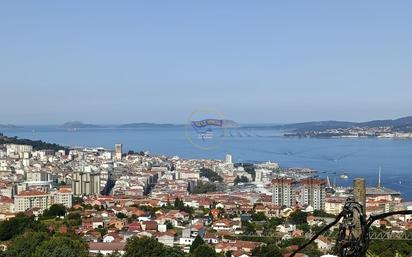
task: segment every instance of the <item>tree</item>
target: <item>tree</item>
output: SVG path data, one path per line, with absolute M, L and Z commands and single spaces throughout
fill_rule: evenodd
M 246 177 L 242 175 L 241 177 L 237 176 L 234 181 L 234 185 L 236 185 L 240 183 L 248 183 L 249 181 L 250 180 Z
M 127 218 L 127 215 L 123 214 L 125 213 L 119 212 L 116 214 L 116 217 L 120 219 L 124 219 Z
M 265 223 L 264 228 L 264 232 L 262 232 L 266 235 L 272 234 L 276 232 L 276 230 L 277 226 L 283 224 L 284 222 L 285 221 L 281 218 L 274 217 L 274 218 L 269 219 L 269 221 Z
M 60 237 L 54 237 L 48 240 L 44 241 L 40 245 L 36 250 L 33 255 L 33 257 L 88 257 L 88 251 L 86 247 L 83 243 L 78 240 L 67 237 L 63 237 L 59 236 Z
M 185 207 L 183 200 L 182 200 L 177 197 L 175 200 L 174 204 L 174 208 L 181 210 L 182 209 Z
M 30 229 L 36 231 L 44 231 L 46 230 L 44 226 L 40 223 L 34 220 L 34 216 L 27 216 L 23 213 L 19 213 L 14 218 L 0 222 L 0 240 L 2 241 L 6 241 L 11 239 L 23 233 L 26 229 Z
M 307 218 L 308 214 L 299 210 L 298 210 L 294 212 L 290 215 L 291 222 L 292 221 L 295 225 L 299 225 L 307 223 Z
M 157 241 L 153 238 L 144 237 L 140 238 L 136 237 L 131 237 L 133 238 L 128 239 L 125 249 L 125 253 L 123 257 L 183 257 L 184 253 L 177 249 L 165 246 Z
M 171 221 L 167 220 L 168 221 L 165 221 L 164 225 L 165 224 L 167 229 L 170 230 L 168 229 L 173 229 L 174 227 Z
M 267 219 L 266 215 L 262 212 L 259 212 L 252 214 L 252 220 L 255 221 L 266 221 Z
M 335 215 L 331 214 L 328 213 L 323 210 L 314 210 L 313 215 L 317 217 L 328 217 L 332 218 L 336 217 Z
M 379 256 L 380 257 L 393 257 L 398 256 L 395 254 L 399 254 L 402 256 L 412 256 L 412 244 L 405 241 L 381 241 L 375 240 L 377 241 L 372 241 L 369 247 L 369 251 L 374 254 Z
M 279 248 L 274 244 L 268 244 L 255 248 L 252 252 L 252 256 L 257 257 L 282 257 L 282 255 Z
M 27 257 L 32 255 L 40 244 L 49 237 L 46 232 L 28 232 L 26 233 L 21 235 L 12 240 L 11 245 L 7 252 L 7 256 L 10 257 Z
M 242 222 L 243 232 L 244 234 L 249 235 L 255 235 L 256 233 L 256 229 L 254 223 L 249 222 L 245 221 L 246 222 Z
M 65 216 L 66 212 L 66 207 L 64 205 L 60 204 L 52 204 L 49 209 L 45 210 L 43 214 L 44 217 L 52 217 L 61 216 Z
M 201 182 L 201 180 L 193 190 L 192 193 L 195 194 L 202 194 L 210 192 L 214 192 L 217 191 L 217 188 L 215 184 L 207 182 L 208 183 Z
M 244 164 L 243 167 L 245 171 L 245 172 L 249 173 L 252 177 L 253 182 L 255 179 L 256 174 L 254 165 L 252 164 Z
M 193 251 L 193 256 L 196 257 L 217 257 L 216 251 L 212 248 L 207 245 L 203 244 L 203 245 L 198 246 L 194 252 Z
M 190 248 L 190 253 L 192 253 L 200 246 L 205 244 L 204 240 L 198 235 L 192 243 L 192 244 Z
M 200 176 L 208 178 L 210 181 L 215 182 L 215 181 L 222 182 L 223 180 L 223 178 L 215 172 L 212 170 L 207 168 L 203 168 L 201 169 L 200 170 Z

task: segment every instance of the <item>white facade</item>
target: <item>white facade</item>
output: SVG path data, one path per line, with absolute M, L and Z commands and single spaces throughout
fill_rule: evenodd
M 308 205 L 312 206 L 315 210 L 325 210 L 326 182 L 325 180 L 309 178 L 307 179 L 301 180 L 301 204 L 304 205 Z
M 36 191 L 30 192 L 32 191 L 24 191 L 14 197 L 15 211 L 16 212 L 23 212 L 29 209 L 34 208 L 38 208 L 42 210 L 46 210 L 49 205 L 49 199 L 50 195 L 47 193 Z
M 225 160 L 226 164 L 232 164 L 233 163 L 232 160 L 232 155 L 228 154 L 227 153 Z
M 272 181 L 273 186 L 272 193 L 272 203 L 276 205 L 281 206 L 291 207 L 292 205 L 293 196 L 292 187 L 292 179 L 288 178 L 277 178 Z

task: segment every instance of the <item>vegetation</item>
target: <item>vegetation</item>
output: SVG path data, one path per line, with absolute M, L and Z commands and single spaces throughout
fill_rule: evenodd
M 50 236 L 47 233 L 43 232 L 27 232 L 24 234 L 19 236 L 12 240 L 11 245 L 11 246 L 6 253 L 6 256 L 11 257 L 21 257 L 32 256 L 38 246 Z
M 23 214 L 17 214 L 14 218 L 0 222 L 0 241 L 6 241 L 11 239 L 21 234 L 26 230 L 41 231 L 45 231 L 45 227 L 40 223 L 36 221 L 35 221 L 33 216 L 29 217 Z
M 22 213 L 17 214 L 16 217 L 0 222 L 0 241 L 7 241 L 8 249 L 0 253 L 0 257 L 84 257 L 88 256 L 88 252 L 86 244 L 76 235 L 70 232 L 66 235 L 62 235 L 54 232 L 56 227 L 64 225 L 70 226 L 71 221 L 75 220 L 75 223 L 81 222 L 79 214 L 73 214 L 63 220 L 57 220 L 53 218 L 59 216 L 63 216 L 67 213 L 63 205 L 52 205 L 49 209 L 44 212 L 45 216 L 40 216 L 38 220 L 35 220 L 34 216 L 27 216 Z M 51 219 L 46 219 L 49 217 L 54 217 Z
M 40 140 L 20 139 L 18 137 L 14 137 L 0 136 L 0 145 L 3 144 L 11 144 L 26 145 L 30 145 L 32 146 L 34 150 L 53 150 L 55 151 L 64 150 L 68 153 L 69 149 L 65 147 L 55 144 L 47 143 Z
M 292 224 L 298 225 L 307 224 L 307 218 L 308 214 L 299 210 L 298 210 L 294 212 L 290 215 L 290 221 L 294 223 Z
M 203 244 L 203 245 L 198 246 L 193 253 L 192 257 L 217 257 L 217 254 L 215 250 L 207 245 Z
M 194 211 L 193 207 L 187 206 L 184 203 L 182 199 L 176 198 L 173 206 L 169 205 L 164 208 L 169 209 L 173 209 L 186 212 L 187 213 L 190 215 L 193 215 Z
M 252 214 L 252 220 L 255 221 L 266 221 L 268 219 L 264 213 L 262 212 L 259 212 Z
M 204 240 L 199 236 L 197 236 L 193 242 L 190 248 L 190 253 L 192 253 L 200 246 L 205 244 Z
M 256 235 L 256 227 L 254 223 L 246 221 L 244 221 L 243 223 L 242 221 L 243 234 L 248 235 Z
M 192 191 L 193 194 L 202 194 L 210 192 L 216 192 L 217 190 L 217 186 L 215 184 L 207 182 L 206 183 L 199 181 L 199 182 L 195 188 Z
M 69 237 L 56 236 L 44 241 L 37 247 L 33 255 L 31 256 L 36 257 L 88 257 L 88 251 L 86 246 L 80 240 L 76 240 Z
M 269 244 L 261 246 L 253 250 L 252 255 L 255 257 L 281 257 L 283 256 L 279 248 L 279 247 L 274 244 Z
M 140 238 L 136 237 L 131 237 L 133 238 L 128 239 L 125 249 L 124 257 L 184 257 L 184 254 L 181 250 L 165 246 L 153 238 L 144 237 Z
M 240 183 L 248 183 L 249 181 L 250 180 L 246 177 L 242 175 L 241 177 L 237 176 L 234 181 L 235 186 L 236 185 Z
M 272 218 L 268 220 L 269 221 L 265 223 L 264 228 L 263 234 L 266 235 L 271 235 L 275 233 L 276 231 L 276 227 L 284 223 L 284 219 L 280 218 Z
M 412 256 L 412 242 L 400 241 L 394 241 L 390 240 L 386 241 L 381 241 L 376 240 L 372 241 L 369 247 L 369 251 L 373 254 L 380 257 L 392 257 L 401 256 L 405 257 L 408 256 Z
M 327 213 L 323 210 L 314 210 L 313 215 L 316 217 L 324 217 L 335 218 L 336 216 L 332 214 Z
M 127 215 L 121 212 L 118 212 L 116 215 L 116 217 L 120 219 L 124 219 L 127 218 Z
M 311 244 L 303 250 L 301 252 L 311 257 L 319 257 L 323 255 L 318 249 L 316 245 L 316 244 L 311 243 L 313 244 Z M 290 240 L 283 240 L 279 246 L 282 248 L 284 248 L 288 247 L 292 245 L 302 245 L 306 243 L 307 242 L 306 239 L 302 238 L 294 238 Z
M 44 211 L 43 216 L 48 218 L 51 217 L 56 217 L 65 216 L 66 212 L 66 207 L 64 205 L 58 204 L 54 204 L 50 206 L 50 208 Z
M 222 182 L 223 180 L 223 178 L 217 174 L 217 173 L 210 169 L 206 168 L 202 168 L 201 170 L 200 168 L 200 176 L 208 178 L 210 181 L 215 182 Z
M 256 175 L 255 168 L 253 164 L 244 164 L 243 167 L 245 171 L 246 172 L 250 174 L 251 174 L 253 182 L 255 179 Z

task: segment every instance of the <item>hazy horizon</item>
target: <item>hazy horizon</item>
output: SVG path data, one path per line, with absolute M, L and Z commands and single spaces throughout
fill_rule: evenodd
M 296 4 L 268 1 L 250 2 L 228 1 L 210 1 L 203 3 L 184 0 L 163 3 L 125 1 L 118 3 L 95 1 L 80 2 L 66 1 L 39 1 L 22 4 L 12 1 L 0 3 L 0 93 L 0 124 L 59 124 L 73 120 L 94 124 L 120 124 L 138 122 L 173 123 L 185 123 L 191 112 L 203 108 L 216 110 L 226 118 L 242 123 L 288 123 L 325 120 L 364 121 L 380 119 L 394 119 L 412 114 L 410 101 L 412 76 L 412 22 L 410 1 L 389 2 L 381 1 L 347 2 L 313 1 Z
M 158 124 L 185 125 L 188 123 L 186 122 L 164 122 L 158 121 L 160 122 L 140 121 L 133 121 L 117 123 L 104 122 L 102 123 L 94 123 L 86 121 L 76 120 L 70 120 L 60 123 L 12 123 L 0 123 L 0 125 L 5 125 L 28 126 L 59 126 L 63 125 L 68 122 L 80 122 L 84 124 L 103 126 L 115 126 L 131 124 L 143 124 L 145 123 Z M 397 117 L 384 119 L 378 118 L 380 119 L 356 120 L 338 120 L 334 119 L 316 120 L 304 120 L 300 121 L 282 122 L 275 122 L 277 121 L 271 122 L 243 122 L 245 121 L 240 122 L 226 117 L 223 118 L 227 120 L 232 120 L 236 122 L 241 125 L 282 125 L 298 123 L 313 122 L 335 121 L 342 122 L 365 122 L 377 120 L 393 120 L 408 117 L 412 117 L 412 115 L 406 115 L 408 116 Z

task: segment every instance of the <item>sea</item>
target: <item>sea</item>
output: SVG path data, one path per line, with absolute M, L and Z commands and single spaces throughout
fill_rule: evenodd
M 329 177 L 330 181 L 342 186 L 350 186 L 354 177 L 365 177 L 368 186 L 375 186 L 378 182 L 378 173 L 381 168 L 383 186 L 401 192 L 405 200 L 412 200 L 412 140 L 404 139 L 358 138 L 305 138 L 283 137 L 284 131 L 264 127 L 230 129 L 214 137 L 212 133 L 206 136 L 201 136 L 189 126 L 153 126 L 134 128 L 123 128 L 115 127 L 99 128 L 67 129 L 57 126 L 25 126 L 20 128 L 2 129 L 4 135 L 43 141 L 69 146 L 94 147 L 102 147 L 113 149 L 116 143 L 121 143 L 125 152 L 129 150 L 138 151 L 147 151 L 155 155 L 177 156 L 184 158 L 207 159 L 224 159 L 226 154 L 231 154 L 234 162 L 277 162 L 283 167 L 290 167 L 311 168 L 317 171 L 318 176 L 324 178 Z M 349 178 L 345 180 L 339 177 L 345 173 Z

